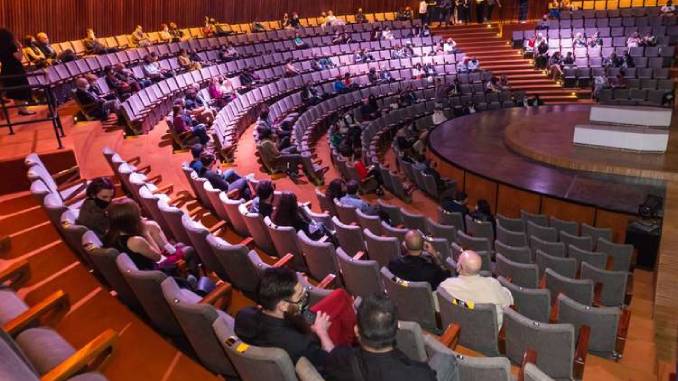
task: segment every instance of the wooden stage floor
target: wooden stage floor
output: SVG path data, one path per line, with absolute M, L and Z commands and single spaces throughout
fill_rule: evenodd
M 513 108 L 477 113 L 445 122 L 430 133 L 429 142 L 432 152 L 442 159 L 464 170 L 494 181 L 535 193 L 594 206 L 618 212 L 635 214 L 648 193 L 664 196 L 666 184 L 663 180 L 597 173 L 555 167 L 523 156 L 509 148 L 505 140 L 507 127 L 528 126 L 530 133 L 521 136 L 522 142 L 528 142 L 531 147 L 542 146 L 551 151 L 568 150 L 567 146 L 572 146 L 570 134 L 574 125 L 587 120 L 589 106 L 577 105 L 555 105 L 536 108 Z M 586 151 L 586 158 L 593 162 L 615 161 L 627 165 L 663 166 L 662 170 L 670 171 L 678 166 L 678 157 L 671 155 L 672 160 L 641 160 L 630 156 L 634 154 L 580 147 L 574 147 L 572 155 L 576 158 L 579 152 Z

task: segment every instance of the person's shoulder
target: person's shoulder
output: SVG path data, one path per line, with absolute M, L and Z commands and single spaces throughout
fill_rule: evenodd
M 407 375 L 416 381 L 423 380 L 436 380 L 435 373 L 426 362 L 422 362 L 411 359 L 398 349 L 394 349 L 394 356 L 397 360 L 397 362 L 401 365 L 401 369 L 393 369 L 399 371 L 403 371 Z

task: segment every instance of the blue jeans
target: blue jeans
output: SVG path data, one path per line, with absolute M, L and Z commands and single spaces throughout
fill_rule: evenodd
M 192 133 L 193 135 L 198 137 L 200 141 L 200 143 L 204 145 L 205 144 L 209 142 L 209 136 L 208 136 L 206 128 L 204 124 L 198 124 L 192 128 Z

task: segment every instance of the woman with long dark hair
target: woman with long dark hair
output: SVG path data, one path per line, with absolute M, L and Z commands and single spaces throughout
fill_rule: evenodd
M 31 115 L 36 113 L 29 110 L 25 107 L 26 103 L 32 100 L 32 95 L 26 75 L 26 72 L 21 62 L 23 53 L 20 44 L 9 30 L 2 28 L 0 31 L 0 63 L 1 67 L 0 76 L 2 76 L 0 83 L 2 86 L 2 91 L 7 98 L 14 100 L 19 109 L 18 113 L 21 115 Z M 6 76 L 14 76 L 11 78 L 3 78 Z

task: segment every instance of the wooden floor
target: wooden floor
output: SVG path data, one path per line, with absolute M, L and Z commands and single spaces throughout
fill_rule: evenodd
M 208 380 L 216 378 L 169 342 L 153 331 L 149 325 L 125 307 L 89 273 L 62 241 L 42 210 L 27 193 L 0 197 L 0 235 L 10 235 L 12 242 L 11 250 L 3 255 L 0 268 L 12 260 L 25 259 L 31 263 L 32 281 L 20 293 L 32 304 L 55 289 L 62 289 L 69 294 L 73 306 L 70 312 L 56 328 L 74 345 L 81 345 L 102 330 L 111 328 L 121 333 L 120 344 L 111 362 L 106 365 L 103 373 L 111 380 Z M 151 164 L 152 175 L 161 174 L 163 178 L 162 185 L 173 183 L 176 191 L 190 189 L 178 166 L 190 156 L 185 152 L 173 152 L 168 143 L 164 125 L 159 125 L 147 135 L 124 140 L 120 131 L 103 129 L 99 122 L 90 122 L 74 125 L 68 117 L 72 111 L 72 106 L 67 105 L 61 109 L 67 136 L 64 140 L 65 146 L 75 152 L 84 178 L 111 174 L 101 154 L 103 146 L 110 146 L 126 157 L 140 155 L 144 164 Z M 636 269 L 631 325 L 625 358 L 616 363 L 589 355 L 584 380 L 656 380 L 658 373 L 655 360 L 654 325 L 652 318 L 653 279 L 651 273 Z M 57 147 L 48 126 L 22 126 L 14 136 L 0 136 L 0 158 L 10 158 L 23 156 L 32 151 L 49 152 Z M 236 155 L 236 169 L 243 174 L 253 172 L 259 178 L 266 178 L 253 159 L 254 145 L 251 131 L 247 131 L 240 141 Z M 411 204 L 406 205 L 388 194 L 385 201 L 431 216 L 435 215 L 435 202 L 416 191 Z M 300 200 L 312 201 L 315 210 L 317 206 L 312 185 L 303 182 L 295 184 L 285 178 L 277 181 L 278 189 L 296 192 Z M 237 293 L 228 311 L 232 313 L 253 302 Z M 330 163 L 325 136 L 319 143 L 318 155 L 325 163 Z M 227 230 L 224 237 L 233 243 L 241 238 Z M 325 177 L 330 180 L 337 175 L 333 168 Z M 208 216 L 204 222 L 208 225 L 214 224 L 214 217 Z M 393 163 L 392 153 L 387 153 L 386 161 Z
M 642 180 L 621 176 L 597 174 L 553 167 L 527 158 L 510 149 L 505 142 L 505 130 L 516 123 L 525 125 L 535 121 L 530 128 L 534 131 L 540 130 L 543 125 L 549 124 L 547 131 L 553 131 L 559 125 L 564 129 L 580 120 L 589 106 L 577 105 L 555 105 L 536 108 L 511 108 L 478 113 L 451 120 L 436 128 L 430 135 L 430 143 L 431 151 L 444 160 L 465 170 L 514 187 L 536 193 L 604 208 L 614 211 L 636 214 L 638 204 L 642 203 L 648 193 L 664 196 L 665 184 L 657 180 Z M 547 132 L 541 138 L 538 131 L 535 135 L 535 145 L 545 142 Z M 601 151 L 597 154 L 602 157 L 608 155 L 609 151 Z M 524 140 L 532 139 L 529 135 Z

